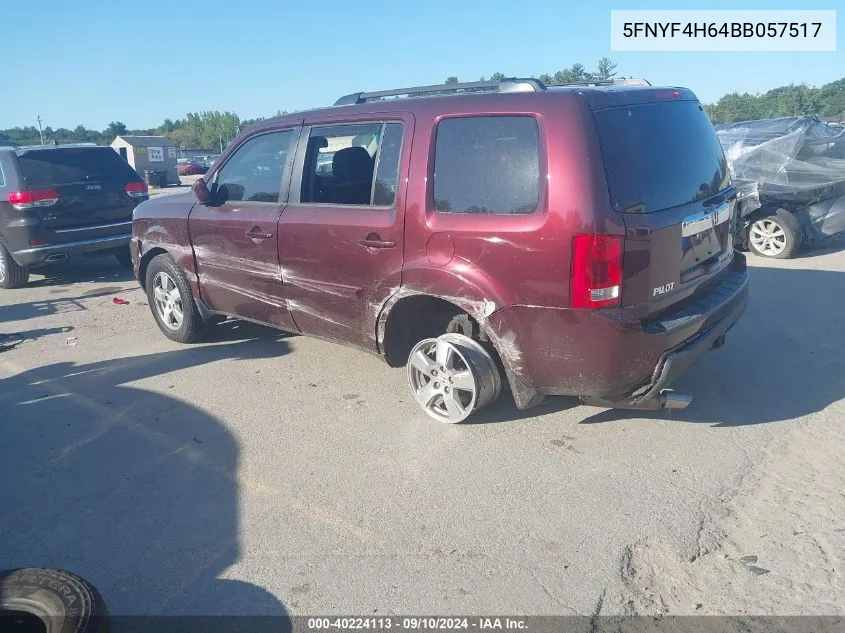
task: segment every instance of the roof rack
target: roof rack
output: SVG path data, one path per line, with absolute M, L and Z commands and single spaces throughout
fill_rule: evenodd
M 500 81 L 486 81 L 430 85 L 371 92 L 359 92 L 343 96 L 335 102 L 334 106 L 360 104 L 390 97 L 397 97 L 424 96 L 442 94 L 461 94 L 491 91 L 497 91 L 501 93 L 542 91 L 546 89 L 545 85 L 537 79 L 529 78 L 507 78 Z
M 593 80 L 574 82 L 568 82 L 560 84 L 550 84 L 549 87 L 564 87 L 571 86 L 592 87 L 620 85 L 639 86 L 651 86 L 652 84 L 645 79 L 637 78 L 615 78 L 617 79 L 601 80 Z

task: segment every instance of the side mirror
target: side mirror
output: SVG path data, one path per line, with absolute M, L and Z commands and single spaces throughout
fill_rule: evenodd
M 192 190 L 197 200 L 201 203 L 206 204 L 212 201 L 212 195 L 208 188 L 207 184 L 203 178 L 199 178 L 192 186 Z

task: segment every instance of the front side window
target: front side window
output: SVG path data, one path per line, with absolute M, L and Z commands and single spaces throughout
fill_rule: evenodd
M 540 189 L 539 148 L 539 134 L 536 119 L 528 116 L 476 116 L 446 119 L 438 124 L 435 143 L 434 192 L 435 209 L 440 212 L 461 213 L 513 214 L 529 214 L 537 209 Z
M 294 135 L 293 129 L 258 135 L 243 143 L 215 175 L 213 186 L 216 190 L 216 194 L 221 200 L 232 201 L 279 203 L 283 171 L 288 159 Z
M 316 127 L 311 129 L 304 163 L 300 199 L 304 203 L 374 206 L 391 206 L 395 199 L 398 177 L 403 130 L 402 123 L 363 123 Z

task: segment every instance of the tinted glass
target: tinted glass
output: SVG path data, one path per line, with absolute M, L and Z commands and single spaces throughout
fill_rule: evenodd
M 45 187 L 89 181 L 116 181 L 124 184 L 129 181 L 139 180 L 139 176 L 112 148 L 65 148 L 46 150 L 33 150 L 19 154 L 18 159 L 22 175 L 29 187 Z
M 309 144 L 306 154 L 300 198 L 304 202 L 345 205 L 371 205 L 375 159 L 381 137 L 382 123 L 366 123 L 319 127 L 312 128 L 309 138 Z
M 525 116 L 487 116 L 447 119 L 438 124 L 435 151 L 434 196 L 436 210 L 443 212 L 466 213 L 524 214 L 536 211 L 539 198 L 539 135 L 536 119 Z
M 706 198 L 724 189 L 728 183 L 728 168 L 722 149 L 707 114 L 697 102 L 684 101 L 680 102 L 665 102 L 599 111 L 595 115 L 611 200 L 615 210 L 645 213 L 653 212 Z
M 379 150 L 377 172 L 373 195 L 373 206 L 390 206 L 394 204 L 398 181 L 398 176 L 403 134 L 403 125 L 398 123 L 388 123 L 385 127 L 381 146 Z
M 2 165 L 0 163 L 0 187 L 4 187 L 6 183 L 5 182 L 5 177 L 3 171 Z
M 244 142 L 216 174 L 214 181 L 220 196 L 226 200 L 276 203 L 279 201 L 283 170 L 287 162 L 294 135 L 293 129 L 258 135 Z

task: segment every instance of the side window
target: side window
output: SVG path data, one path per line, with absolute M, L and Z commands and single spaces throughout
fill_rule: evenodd
M 3 171 L 2 164 L 0 164 L 0 187 L 5 187 L 5 177 Z
M 540 186 L 539 161 L 539 134 L 536 119 L 528 116 L 479 116 L 446 119 L 437 124 L 433 186 L 435 209 L 440 212 L 462 213 L 527 214 L 534 212 L 538 206 Z
M 402 125 L 398 123 L 365 123 L 315 127 L 311 129 L 304 163 L 300 198 L 300 202 L 345 205 L 388 206 L 393 204 L 396 190 L 402 139 Z
M 229 201 L 245 201 L 275 203 L 279 201 L 283 170 L 287 162 L 294 136 L 293 129 L 259 135 L 243 143 L 215 175 L 213 185 L 222 199 Z

